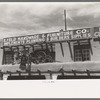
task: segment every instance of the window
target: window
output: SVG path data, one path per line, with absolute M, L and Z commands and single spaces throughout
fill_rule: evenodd
M 3 64 L 12 64 L 13 62 L 13 53 L 9 48 L 5 48 L 4 53 L 4 57 Z
M 11 54 L 6 54 L 5 57 L 5 64 L 10 64 L 14 61 L 11 60 L 13 59 Z
M 75 46 L 74 47 L 74 61 L 89 61 L 90 59 L 90 49 L 89 45 L 78 45 L 80 46 L 77 45 Z

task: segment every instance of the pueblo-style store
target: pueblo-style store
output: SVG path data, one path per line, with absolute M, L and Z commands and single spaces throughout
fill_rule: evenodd
M 70 74 L 70 73 L 74 74 L 72 76 L 66 77 L 65 75 L 64 79 L 69 78 L 73 78 L 73 76 L 74 75 L 75 76 L 74 78 L 99 78 L 100 80 L 100 75 L 99 76 L 92 76 L 89 74 L 91 73 L 95 75 L 98 73 L 100 74 L 100 31 L 100 27 L 94 27 L 92 28 L 87 28 L 71 30 L 65 31 L 61 30 L 57 32 L 46 33 L 40 34 L 28 35 L 24 36 L 12 37 L 4 38 L 0 43 L 1 47 L 0 52 L 0 64 L 1 62 L 0 68 L 1 72 L 0 73 L 1 76 L 0 77 L 2 79 L 4 79 L 5 75 L 8 75 L 10 79 L 11 78 L 15 79 L 16 78 L 20 78 L 25 79 L 25 77 L 30 78 L 34 78 L 38 77 L 39 80 L 41 76 L 43 79 L 53 79 L 53 75 L 57 77 L 62 73 L 63 77 L 65 74 L 65 73 Z M 23 53 L 28 57 L 30 53 L 33 56 L 31 68 L 30 72 L 23 72 L 21 69 L 19 69 L 20 60 Z M 76 72 L 83 74 L 80 76 L 78 76 L 77 77 Z M 34 74 L 39 74 L 39 76 L 34 76 Z M 24 74 L 26 74 L 28 73 L 28 76 L 24 76 Z M 62 76 L 59 76 L 61 77 L 56 79 L 62 79 Z M 15 76 L 15 74 L 18 75 L 13 77 L 13 73 Z M 87 74 L 84 76 L 82 76 L 84 74 L 83 73 Z M 40 75 L 42 74 L 44 75 L 43 77 Z M 38 65 L 37 63 L 38 61 Z
M 39 63 L 54 62 L 65 62 L 90 61 L 100 61 L 100 29 L 99 27 L 95 27 L 93 28 L 87 28 L 72 30 L 65 31 L 61 30 L 58 32 L 47 33 L 23 36 L 13 37 L 4 38 L 2 43 L 1 41 L 1 45 L 2 45 L 0 52 L 1 56 L 0 55 L 1 59 L 0 59 L 1 64 L 5 65 L 6 64 L 16 64 L 20 63 L 20 57 L 23 52 L 27 55 L 30 53 L 34 53 L 36 57 L 40 57 L 39 59 Z M 42 51 L 44 52 L 41 52 Z

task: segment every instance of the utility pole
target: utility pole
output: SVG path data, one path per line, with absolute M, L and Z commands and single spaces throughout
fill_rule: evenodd
M 64 19 L 65 27 L 65 31 L 67 31 L 67 27 L 68 25 L 67 21 L 66 10 L 64 10 Z M 71 43 L 68 41 L 67 41 L 69 48 L 71 59 L 73 60 L 72 50 L 71 47 Z
M 66 14 L 66 10 L 64 10 L 64 17 L 65 27 L 65 31 L 67 31 L 67 25 Z

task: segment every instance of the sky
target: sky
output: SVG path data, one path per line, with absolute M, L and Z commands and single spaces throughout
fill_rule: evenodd
M 91 27 L 100 26 L 100 3 L 92 2 L 94 3 L 88 2 L 84 3 L 80 2 L 72 3 L 65 2 L 55 3 L 45 3 L 41 2 L 43 3 L 0 3 L 0 39 L 8 37 L 17 36 L 30 35 L 35 34 L 39 34 L 52 32 L 56 32 L 62 29 L 64 30 L 65 29 L 64 22 L 64 10 L 66 10 L 67 18 L 67 29 L 70 30 L 82 28 L 87 28 Z

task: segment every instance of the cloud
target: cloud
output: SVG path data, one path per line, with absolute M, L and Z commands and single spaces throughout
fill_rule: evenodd
M 68 29 L 72 29 L 79 28 L 98 26 L 100 22 L 100 10 L 99 12 L 100 7 L 100 3 L 80 3 L 76 2 L 78 3 L 14 3 L 16 4 L 12 3 L 8 4 L 9 3 L 4 4 L 0 4 L 0 34 L 1 32 L 0 37 L 2 38 L 12 36 L 25 35 L 41 33 L 46 32 L 59 31 L 60 29 L 64 29 L 64 9 L 68 10 L 67 11 L 67 21 Z
M 95 4 L 90 4 L 85 7 L 81 9 L 80 8 L 77 14 L 79 16 L 86 16 L 90 15 L 94 17 L 100 17 L 97 15 L 100 15 L 100 9 L 99 11 L 100 7 L 100 3 L 93 3 Z

